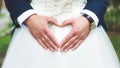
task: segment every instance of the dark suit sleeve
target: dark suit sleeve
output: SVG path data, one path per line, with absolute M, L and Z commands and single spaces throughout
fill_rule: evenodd
M 17 21 L 17 17 L 21 15 L 21 14 L 27 10 L 32 9 L 32 8 L 29 2 L 27 1 L 29 0 L 5 0 L 5 3 L 8 10 L 10 14 L 11 18 L 13 21 L 16 27 L 19 27 L 19 25 Z
M 99 20 L 99 24 L 102 24 L 104 26 L 105 25 L 104 22 L 104 15 L 107 8 L 109 4 L 109 0 L 87 0 L 87 3 L 84 9 L 87 9 L 91 11 L 96 14 Z

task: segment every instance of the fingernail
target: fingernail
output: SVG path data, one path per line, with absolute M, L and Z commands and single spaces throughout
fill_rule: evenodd
M 65 49 L 64 52 L 67 52 L 69 50 Z
M 60 52 L 63 52 L 62 48 L 61 50 L 60 48 Z
M 54 50 L 55 49 L 51 49 L 52 53 Z
M 74 48 L 71 50 L 74 51 L 76 49 Z
M 57 45 L 57 49 L 59 46 L 60 45 Z
M 57 51 L 58 51 L 58 49 L 54 50 Z
M 58 45 L 58 49 L 59 48 L 62 46 Z
M 60 22 L 59 24 L 60 28 L 62 25 Z
M 49 48 L 44 48 L 46 50 Z
M 60 43 L 59 45 L 60 49 L 62 47 Z

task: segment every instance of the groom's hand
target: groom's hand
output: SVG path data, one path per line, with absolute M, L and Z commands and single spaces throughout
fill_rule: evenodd
M 39 44 L 41 44 L 41 46 L 45 49 L 50 49 L 53 53 L 53 51 L 57 51 L 58 47 L 57 46 L 58 44 L 54 36 L 50 30 L 48 24 L 48 23 L 52 23 L 56 25 L 58 25 L 57 22 L 57 20 L 56 19 L 44 16 L 37 15 L 33 14 L 35 15 L 31 15 L 25 22 L 28 27 L 30 32 L 35 39 L 36 39 Z
M 90 25 L 89 21 L 84 17 L 76 17 L 78 18 L 74 18 L 67 20 L 66 20 L 61 24 L 63 25 L 61 26 L 72 25 L 72 29 L 71 30 L 68 34 L 62 41 L 60 45 L 61 45 L 61 52 L 65 52 L 71 49 L 74 50 L 82 43 L 87 36 L 88 36 L 89 32 L 90 28 L 89 30 Z

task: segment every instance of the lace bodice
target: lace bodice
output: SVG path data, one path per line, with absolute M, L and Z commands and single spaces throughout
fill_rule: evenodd
M 39 13 L 44 13 L 50 16 L 58 15 L 58 14 L 67 12 L 67 13 L 71 12 L 75 10 L 79 10 L 84 9 L 82 8 L 86 5 L 87 1 L 85 0 L 32 0 L 32 3 L 31 4 L 35 10 Z

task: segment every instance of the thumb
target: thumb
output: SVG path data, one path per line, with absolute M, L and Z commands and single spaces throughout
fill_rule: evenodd
M 72 20 L 70 19 L 68 20 L 62 21 L 64 22 L 60 25 L 63 27 L 64 26 L 71 25 L 72 24 Z
M 56 25 L 56 26 L 60 26 L 60 25 L 57 21 L 57 19 L 49 17 L 48 18 L 48 22 Z

